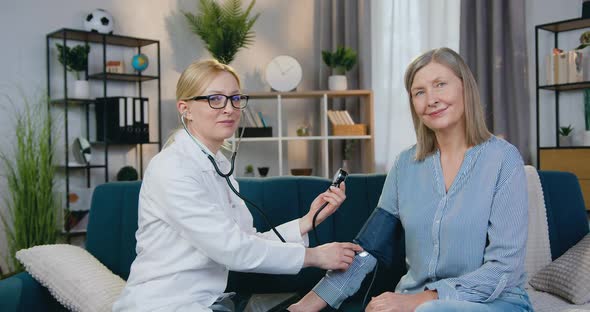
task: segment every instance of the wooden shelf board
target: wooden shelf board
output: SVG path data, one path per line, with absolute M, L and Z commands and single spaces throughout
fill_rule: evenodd
M 302 141 L 325 140 L 323 139 L 331 140 L 335 140 L 358 139 L 371 139 L 371 135 L 361 135 L 357 136 L 285 136 L 280 138 L 278 137 L 267 137 L 247 138 L 243 138 L 241 142 L 249 142 L 280 141 L 278 140 L 287 141 Z M 229 140 L 237 142 L 238 141 L 237 137 Z
M 547 85 L 539 86 L 539 89 L 558 91 L 580 90 L 588 88 L 590 88 L 590 81 L 583 81 L 585 82 L 569 83 L 561 84 Z
M 590 27 L 590 19 L 586 18 L 578 18 L 556 22 L 549 23 L 537 26 L 537 28 L 543 29 L 549 31 L 556 32 L 560 32 L 580 29 Z
M 47 35 L 48 38 L 72 40 L 86 42 L 102 44 L 104 42 L 108 45 L 113 45 L 131 47 L 141 47 L 157 43 L 160 41 L 147 39 L 116 35 L 103 34 L 81 30 L 63 28 Z
M 102 80 L 104 79 L 114 81 L 127 81 L 134 82 L 154 80 L 158 79 L 158 76 L 148 75 L 129 74 L 107 73 L 98 73 L 89 75 L 88 79 L 98 80 Z
M 275 98 L 280 95 L 283 98 L 320 98 L 326 95 L 330 98 L 334 97 L 355 96 L 368 96 L 372 94 L 372 90 L 348 90 L 338 91 L 321 90 L 317 91 L 304 91 L 282 92 L 244 92 L 249 95 L 251 99 Z
M 68 98 L 60 98 L 58 99 L 54 99 L 50 100 L 50 103 L 54 105 L 67 104 L 85 105 L 94 103 L 95 99 L 88 99 Z

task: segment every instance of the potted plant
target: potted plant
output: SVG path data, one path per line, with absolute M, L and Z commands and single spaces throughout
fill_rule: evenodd
M 6 184 L 4 202 L 6 206 L 6 211 L 0 211 L 0 217 L 7 239 L 7 243 L 9 252 L 7 261 L 14 271 L 23 270 L 20 264 L 14 257 L 16 251 L 38 245 L 55 243 L 58 235 L 57 224 L 60 203 L 55 187 L 55 173 L 54 152 L 50 144 L 51 134 L 51 120 L 46 108 L 46 98 L 41 98 L 33 105 L 24 97 L 24 105 L 15 110 L 14 126 L 15 144 L 4 144 L 0 153 L 0 161 Z M 3 97 L 11 102 L 9 97 Z
M 570 124 L 566 127 L 560 127 L 559 129 L 560 139 L 560 143 L 559 141 L 560 146 L 571 146 L 572 144 L 572 136 L 573 128 Z
M 245 11 L 242 10 L 242 0 L 226 0 L 221 6 L 216 0 L 199 0 L 200 11 L 197 15 L 187 12 L 183 12 L 193 32 L 203 40 L 207 49 L 215 59 L 224 64 L 230 64 L 234 58 L 239 49 L 247 47 L 253 43 L 254 39 L 254 31 L 252 31 L 252 27 L 258 18 L 260 14 L 258 13 L 250 17 L 250 13 L 256 1 L 254 0 L 250 3 Z
M 346 72 L 351 70 L 357 61 L 357 53 L 349 47 L 338 47 L 334 52 L 326 51 L 322 51 L 322 58 L 325 64 L 333 70 L 333 75 L 329 76 L 328 86 L 329 90 L 347 90 L 347 79 L 345 75 Z
M 354 148 L 355 141 L 353 140 L 345 140 L 343 143 L 343 153 L 342 168 L 346 171 L 350 171 L 350 160 L 352 159 Z
M 58 44 L 56 44 L 59 52 L 59 56 L 58 58 L 61 64 L 65 66 L 66 70 L 74 73 L 76 77 L 76 81 L 74 83 L 74 89 L 73 98 L 89 98 L 89 85 L 87 80 L 80 78 L 80 72 L 86 71 L 88 63 L 88 55 L 90 51 L 90 47 L 87 45 L 77 45 L 72 48 Z
M 253 165 L 249 164 L 245 167 L 244 177 L 254 177 L 254 169 Z

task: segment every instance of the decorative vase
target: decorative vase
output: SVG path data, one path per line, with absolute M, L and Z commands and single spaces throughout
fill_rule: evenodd
M 572 136 L 570 135 L 566 136 L 560 136 L 559 139 L 559 143 L 560 147 L 564 147 L 571 146 L 572 144 Z
M 80 99 L 85 99 L 89 98 L 89 82 L 86 80 L 75 80 L 74 83 L 73 98 Z
M 269 171 L 269 167 L 258 167 L 257 169 L 260 176 L 261 177 L 265 177 L 267 176 Z
M 328 77 L 328 86 L 329 90 L 347 90 L 347 77 L 344 75 L 333 75 Z

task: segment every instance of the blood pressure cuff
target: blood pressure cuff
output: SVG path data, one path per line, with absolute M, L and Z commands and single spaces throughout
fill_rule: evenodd
M 358 244 L 365 250 L 387 266 L 391 266 L 393 259 L 393 254 L 394 248 L 399 247 L 404 248 L 398 242 L 403 239 L 403 228 L 399 219 L 384 209 L 377 207 L 368 219 L 354 240 L 354 242 Z

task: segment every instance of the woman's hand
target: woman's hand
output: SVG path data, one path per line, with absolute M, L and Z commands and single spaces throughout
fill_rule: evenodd
M 436 291 L 428 290 L 423 292 L 414 294 L 401 294 L 390 292 L 386 292 L 376 297 L 372 298 L 365 311 L 368 312 L 412 312 L 422 303 L 432 300 L 436 300 L 438 296 Z
M 344 181 L 339 186 L 339 188 L 332 186 L 325 192 L 318 195 L 314 200 L 310 206 L 310 210 L 305 216 L 300 219 L 300 227 L 301 235 L 304 235 L 309 232 L 312 228 L 313 217 L 322 205 L 327 202 L 327 206 L 320 212 L 316 220 L 316 226 L 325 220 L 329 216 L 334 213 L 346 198 L 345 191 L 346 189 Z
M 310 291 L 298 302 L 289 306 L 287 310 L 291 312 L 315 312 L 320 311 L 326 307 L 327 303 L 313 291 Z
M 355 253 L 364 250 L 359 245 L 351 243 L 329 243 L 313 248 L 307 248 L 306 250 L 304 262 L 304 267 L 312 266 L 327 270 L 346 270 L 354 260 Z

